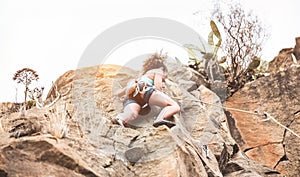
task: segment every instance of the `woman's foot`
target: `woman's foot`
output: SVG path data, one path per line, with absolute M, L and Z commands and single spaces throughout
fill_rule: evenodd
M 116 115 L 115 119 L 120 126 L 124 128 L 125 127 L 125 123 L 124 123 L 122 119 L 121 121 L 121 118 L 117 116 Z
M 156 127 L 158 127 L 162 125 L 166 125 L 167 127 L 171 128 L 176 125 L 176 123 L 172 121 L 164 119 L 160 119 L 158 118 L 153 122 L 153 126 Z
M 115 120 L 122 128 L 126 128 L 124 127 L 129 128 L 135 129 L 140 127 L 135 126 L 131 124 L 129 124 L 127 123 L 118 116 L 114 118 L 116 119 Z

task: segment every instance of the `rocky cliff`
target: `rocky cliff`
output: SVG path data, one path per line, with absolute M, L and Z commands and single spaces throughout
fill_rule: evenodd
M 295 40 L 296 43 L 294 47 L 293 53 L 295 57 L 299 62 L 300 58 L 300 37 L 296 37 Z
M 300 172 L 300 151 L 299 147 L 300 141 L 300 87 L 300 68 L 299 65 L 290 67 L 284 71 L 278 72 L 270 76 L 261 78 L 253 82 L 249 83 L 243 88 L 232 96 L 226 103 L 226 107 L 230 108 L 241 109 L 250 112 L 243 112 L 232 110 L 228 111 L 229 128 L 233 137 L 246 155 L 252 159 L 268 166 L 271 168 L 276 170 L 287 176 L 299 176 Z M 269 118 L 275 119 L 275 121 Z
M 300 37 L 296 37 L 295 40 L 296 44 L 295 44 L 294 48 L 285 48 L 279 51 L 278 55 L 270 62 L 269 61 L 268 71 L 273 74 L 277 73 L 277 72 L 286 70 L 288 68 L 292 65 L 296 65 L 300 64 Z
M 53 101 L 57 95 L 55 91 L 62 92 L 71 89 L 68 93 L 60 98 L 53 106 L 40 109 L 34 108 L 27 111 L 24 118 L 18 113 L 6 114 L 1 117 L 0 158 L 0 176 L 121 176 L 158 176 L 167 177 L 184 176 L 188 177 L 193 176 L 282 176 L 278 171 L 284 172 L 284 168 L 296 169 L 297 164 L 291 165 L 298 147 L 292 149 L 294 137 L 290 133 L 270 122 L 264 122 L 269 131 L 277 129 L 273 134 L 269 132 L 267 137 L 263 139 L 266 131 L 252 134 L 248 136 L 252 141 L 245 138 L 247 133 L 242 131 L 246 129 L 244 121 L 235 120 L 238 115 L 233 112 L 228 121 L 220 100 L 213 92 L 203 86 L 197 87 L 192 72 L 189 68 L 173 63 L 168 64 L 169 78 L 164 86 L 164 91 L 181 105 L 181 113 L 175 117 L 176 125 L 170 129 L 165 126 L 156 128 L 152 126 L 153 118 L 161 108 L 151 106 L 151 113 L 144 116 L 140 116 L 136 122 L 132 122 L 135 128 L 122 128 L 112 121 L 116 114 L 121 111 L 122 101 L 112 98 L 112 91 L 125 85 L 128 80 L 136 77 L 137 72 L 130 69 L 114 65 L 106 65 L 90 67 L 67 72 L 56 81 L 57 89 L 53 88 L 49 93 L 47 102 Z M 247 92 L 241 90 L 242 95 L 231 99 L 227 104 L 232 107 L 240 106 L 244 109 L 248 108 L 246 104 L 257 104 L 257 111 L 268 111 L 275 117 L 282 114 L 282 120 L 286 125 L 295 130 L 299 124 L 297 117 L 299 92 L 295 85 L 287 81 L 288 77 L 297 78 L 298 67 L 289 73 L 274 76 L 274 81 L 283 82 L 290 85 L 279 84 L 271 95 L 254 97 L 260 101 L 246 99 Z M 257 152 L 264 152 L 263 149 L 274 150 L 276 163 L 266 163 L 253 155 Z M 263 86 L 267 89 L 274 87 L 267 77 Z M 254 84 L 250 88 L 257 88 L 252 91 L 253 95 L 258 92 L 260 84 Z M 278 103 L 269 109 L 263 109 L 262 105 Z M 291 86 L 291 91 L 283 91 L 287 86 Z M 277 98 L 283 93 L 287 94 L 281 99 Z M 284 114 L 278 110 L 289 109 Z M 236 101 L 239 97 L 244 97 L 243 101 Z M 284 101 L 285 105 L 279 105 L 280 101 Z M 241 118 L 245 118 L 243 114 L 239 114 Z M 286 77 L 286 82 L 280 79 Z M 257 129 L 251 129 L 253 133 Z M 293 98 L 292 102 L 289 97 Z

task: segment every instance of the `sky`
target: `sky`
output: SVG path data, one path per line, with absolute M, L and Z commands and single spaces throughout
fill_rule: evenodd
M 92 41 L 104 31 L 119 23 L 136 18 L 151 17 L 158 17 L 165 18 L 177 21 L 186 25 L 198 32 L 202 36 L 206 38 L 210 29 L 206 27 L 209 23 L 210 11 L 213 7 L 213 1 L 201 0 L 153 0 L 149 1 L 139 0 L 129 0 L 123 1 L 111 0 L 107 1 L 91 0 L 53 0 L 49 1 L 43 0 L 0 0 L 0 81 L 1 85 L 0 102 L 23 102 L 24 86 L 16 83 L 12 78 L 15 72 L 20 69 L 27 67 L 38 72 L 40 80 L 31 86 L 44 86 L 46 93 L 50 89 L 52 82 L 67 71 L 77 68 L 80 59 L 85 50 Z M 300 23 L 297 22 L 297 14 L 300 0 L 284 0 L 286 1 L 268 0 L 264 1 L 258 0 L 240 0 L 246 10 L 252 10 L 254 14 L 258 16 L 267 27 L 268 32 L 270 36 L 263 47 L 262 58 L 268 60 L 273 59 L 282 48 L 294 47 L 295 43 L 295 37 L 300 36 Z M 140 54 L 159 50 L 162 48 L 172 56 L 179 56 L 184 59 L 188 55 L 172 43 L 160 40 L 137 40 L 126 44 L 115 50 L 110 56 L 112 58 L 118 58 L 122 57 L 123 62 Z M 125 64 L 115 60 L 111 60 L 118 64 Z

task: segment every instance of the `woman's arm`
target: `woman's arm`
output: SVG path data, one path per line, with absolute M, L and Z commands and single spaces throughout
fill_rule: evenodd
M 136 82 L 137 84 L 136 80 L 132 79 L 133 80 L 130 80 L 124 88 L 117 90 L 114 94 L 114 96 L 122 97 L 122 96 L 130 94 L 134 92 L 136 87 Z
M 121 96 L 125 95 L 127 87 L 126 89 L 126 87 L 122 89 L 118 89 L 114 94 L 114 96 L 123 97 Z
M 154 85 L 157 90 L 162 91 L 162 86 L 163 78 L 163 74 L 161 73 L 155 73 L 154 76 Z

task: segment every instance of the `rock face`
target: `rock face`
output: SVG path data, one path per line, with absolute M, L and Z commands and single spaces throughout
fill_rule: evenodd
M 284 71 L 265 77 L 259 79 L 253 82 L 249 83 L 242 89 L 233 95 L 226 103 L 226 107 L 245 110 L 250 112 L 241 112 L 233 110 L 229 110 L 229 126 L 232 135 L 243 151 L 252 159 L 279 171 L 286 176 L 298 176 L 300 173 L 300 150 L 299 152 L 300 137 L 296 136 L 290 131 L 271 120 L 263 120 L 269 118 L 262 116 L 264 112 L 275 118 L 278 122 L 287 127 L 299 135 L 300 133 L 299 115 L 300 109 L 300 86 L 300 66 L 293 66 Z
M 268 71 L 271 73 L 276 73 L 280 71 L 286 70 L 290 66 L 296 63 L 294 63 L 292 54 L 294 50 L 293 48 L 284 48 L 286 49 L 282 49 L 277 56 L 269 63 Z
M 291 65 L 295 65 L 300 64 L 300 37 L 296 37 L 295 39 L 296 45 L 295 44 L 294 48 L 285 48 L 280 51 L 279 52 L 278 56 L 275 57 L 269 64 L 268 71 L 273 74 L 279 72 L 279 71 L 283 71 L 290 67 Z
M 112 98 L 112 92 L 116 89 L 125 86 L 128 80 L 135 78 L 138 73 L 130 69 L 114 65 L 105 65 L 86 68 L 68 72 L 55 82 L 61 92 L 68 87 L 72 86 L 72 91 L 67 95 L 63 97 L 51 107 L 38 110 L 32 109 L 27 111 L 24 121 L 20 120 L 17 124 L 21 124 L 35 120 L 39 122 L 39 128 L 34 128 L 34 133 L 17 136 L 10 136 L 9 131 L 17 125 L 12 123 L 20 118 L 18 114 L 11 114 L 1 118 L 4 133 L 0 136 L 0 176 L 102 176 L 162 176 L 179 177 L 202 176 L 282 176 L 277 171 L 249 159 L 231 136 L 227 124 L 227 120 L 219 97 L 204 86 L 195 87 L 198 83 L 192 80 L 193 73 L 183 67 L 170 64 L 168 70 L 172 71 L 164 87 L 165 92 L 181 105 L 181 113 L 175 116 L 176 125 L 170 129 L 165 126 L 156 128 L 152 127 L 153 119 L 161 108 L 152 106 L 149 114 L 140 117 L 132 124 L 137 128 L 123 128 L 114 123 L 113 119 L 122 108 L 122 100 Z M 55 88 L 48 93 L 48 99 L 55 99 Z M 49 127 L 57 131 L 48 131 Z M 291 136 L 286 131 L 286 137 Z M 295 152 L 285 152 L 290 155 Z
M 295 39 L 296 43 L 296 45 L 295 45 L 293 53 L 298 61 L 300 60 L 300 37 L 296 37 Z
M 0 176 L 50 176 L 54 175 L 61 176 L 97 176 L 101 175 L 95 172 L 85 163 L 81 161 L 78 161 L 80 158 L 76 156 L 77 154 L 71 151 L 70 147 L 63 147 L 61 143 L 56 142 L 56 141 L 45 136 L 40 136 L 38 137 L 29 137 L 25 139 L 21 139 L 10 141 L 10 143 L 1 147 L 0 170 L 3 174 Z
M 4 114 L 10 114 L 8 113 L 18 112 L 20 109 L 22 105 L 21 103 L 16 103 L 6 102 L 4 103 L 0 103 L 0 117 Z

